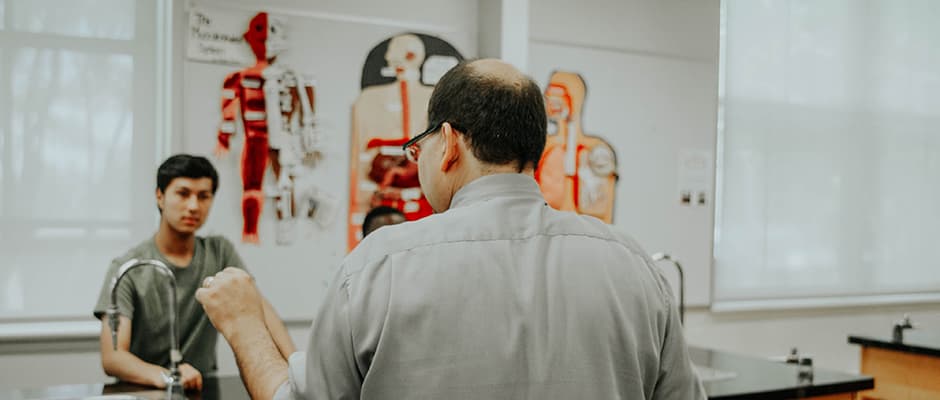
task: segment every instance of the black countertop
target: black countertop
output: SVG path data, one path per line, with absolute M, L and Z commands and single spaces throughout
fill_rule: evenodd
M 848 335 L 848 342 L 864 346 L 869 346 L 935 357 L 940 357 L 940 332 L 935 331 L 914 329 L 912 330 L 905 330 L 903 334 L 903 340 L 899 342 L 895 342 L 890 334 L 882 335 Z
M 744 399 L 765 400 L 788 399 L 859 391 L 874 388 L 874 383 L 871 377 L 831 371 L 815 368 L 813 381 L 802 383 L 797 379 L 797 365 L 779 363 L 760 358 L 732 354 L 726 352 L 690 347 L 690 352 L 693 362 L 698 366 L 709 399 L 722 400 Z M 29 389 L 0 389 L 0 399 L 19 400 L 46 399 L 78 399 L 105 394 L 126 394 L 148 399 L 161 399 L 165 392 L 127 383 L 103 384 L 91 384 L 53 386 Z M 214 377 L 209 375 L 204 381 L 204 390 L 200 393 L 188 393 L 191 400 L 240 400 L 249 398 L 239 377 L 235 376 Z
M 161 400 L 165 398 L 165 391 L 143 386 L 121 382 L 110 384 L 80 384 L 18 389 L 0 388 L 0 399 L 7 400 L 37 400 L 41 399 L 76 400 L 90 397 L 99 400 L 107 400 L 109 395 L 126 395 L 135 398 Z M 192 400 L 251 400 L 238 376 L 225 376 L 221 377 L 207 376 L 203 382 L 203 390 L 199 392 L 191 391 L 187 393 L 187 397 Z M 130 400 L 131 397 L 114 398 L 114 400 Z
M 815 368 L 812 382 L 801 382 L 798 378 L 797 365 L 776 362 L 761 358 L 734 354 L 726 352 L 693 347 L 689 349 L 693 362 L 698 368 L 709 399 L 720 399 L 724 400 L 741 399 L 767 400 L 788 399 L 861 391 L 873 388 L 875 380 L 871 377 Z

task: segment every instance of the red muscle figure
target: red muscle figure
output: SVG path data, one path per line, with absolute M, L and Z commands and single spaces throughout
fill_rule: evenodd
M 244 130 L 245 142 L 241 157 L 243 232 L 243 242 L 259 243 L 258 226 L 265 198 L 262 186 L 269 159 L 278 182 L 278 193 L 273 196 L 278 203 L 278 244 L 286 244 L 290 240 L 287 234 L 282 235 L 283 226 L 291 222 L 294 211 L 293 202 L 293 171 L 314 144 L 313 121 L 314 90 L 312 84 L 303 80 L 289 69 L 274 64 L 277 56 L 285 50 L 286 39 L 281 21 L 264 13 L 260 13 L 251 19 L 244 37 L 256 57 L 255 65 L 228 75 L 224 81 L 222 95 L 222 122 L 219 129 L 216 153 L 220 155 L 227 153 L 230 147 L 231 136 L 236 133 L 239 121 Z M 292 131 L 300 131 L 300 135 L 291 135 Z

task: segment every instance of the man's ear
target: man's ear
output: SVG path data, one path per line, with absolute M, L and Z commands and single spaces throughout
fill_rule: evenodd
M 162 211 L 163 207 L 164 194 L 162 190 L 158 187 L 155 191 L 155 196 L 157 204 L 158 209 Z
M 456 165 L 460 158 L 461 148 L 461 139 L 460 135 L 453 127 L 450 123 L 446 122 L 442 124 L 441 131 L 441 142 L 443 143 L 444 147 L 443 155 L 441 161 L 440 169 L 442 172 L 446 172 L 452 169 Z

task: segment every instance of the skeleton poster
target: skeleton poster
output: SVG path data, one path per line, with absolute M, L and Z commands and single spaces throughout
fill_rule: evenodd
M 611 146 L 601 137 L 586 134 L 583 130 L 582 112 L 586 96 L 586 83 L 580 75 L 572 72 L 556 71 L 551 76 L 545 91 L 546 110 L 550 123 L 546 146 L 536 172 L 536 177 L 547 203 L 554 208 L 594 216 L 608 223 L 612 223 L 614 206 L 615 186 L 618 178 L 616 154 Z
M 401 148 L 406 141 L 426 128 L 428 101 L 434 85 L 439 78 L 463 58 L 453 46 L 439 38 L 422 34 L 404 33 L 385 40 L 370 50 L 363 67 L 360 85 L 362 91 L 352 107 L 350 175 L 350 192 L 348 222 L 348 246 L 351 250 L 361 239 L 361 227 L 364 216 L 375 206 L 388 206 L 401 210 L 408 220 L 416 220 L 433 212 L 420 189 L 417 173 L 417 165 L 408 161 Z
M 248 243 L 260 243 L 258 228 L 267 198 L 273 201 L 276 221 L 276 244 L 289 245 L 294 241 L 294 228 L 298 219 L 318 219 L 322 226 L 332 215 L 330 197 L 306 177 L 306 171 L 314 167 L 322 155 L 319 148 L 320 140 L 316 116 L 316 84 L 311 77 L 297 72 L 277 59 L 287 48 L 286 23 L 280 18 L 263 12 L 255 15 L 247 24 L 243 36 L 255 57 L 254 65 L 228 74 L 222 85 L 221 102 L 222 119 L 217 134 L 216 154 L 221 157 L 229 150 L 233 136 L 240 132 L 245 138 L 240 160 L 243 193 L 241 205 L 243 218 L 242 241 Z M 265 185 L 265 177 L 269 170 L 273 175 L 273 184 Z

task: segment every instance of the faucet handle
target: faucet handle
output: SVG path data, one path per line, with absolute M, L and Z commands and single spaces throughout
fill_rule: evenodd
M 789 354 L 785 357 L 785 362 L 789 364 L 798 364 L 800 360 L 800 356 L 799 355 L 798 350 L 796 347 L 792 347 Z
M 909 314 L 905 314 L 903 318 L 903 319 L 896 321 L 894 326 L 898 329 L 911 329 L 915 328 L 915 326 L 911 321 Z

